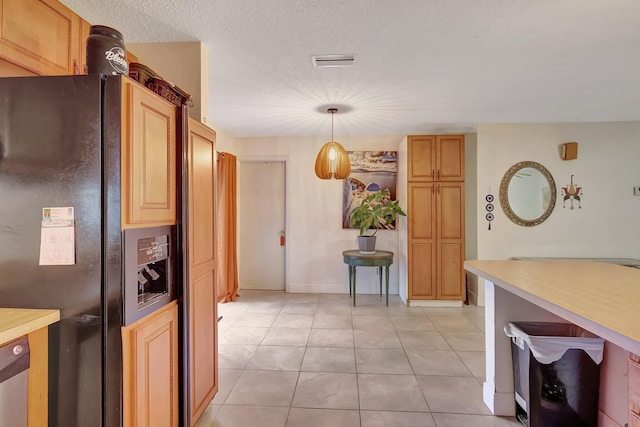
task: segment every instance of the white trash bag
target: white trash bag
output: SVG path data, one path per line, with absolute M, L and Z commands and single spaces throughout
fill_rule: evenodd
M 561 359 L 565 352 L 570 349 L 580 349 L 586 352 L 596 364 L 601 364 L 603 357 L 605 340 L 575 325 L 571 324 L 532 322 L 520 322 L 518 323 L 510 323 L 504 327 L 505 334 L 512 338 L 513 343 L 523 351 L 525 342 L 536 360 L 543 364 L 549 364 Z M 525 332 L 521 328 L 526 329 L 529 333 Z

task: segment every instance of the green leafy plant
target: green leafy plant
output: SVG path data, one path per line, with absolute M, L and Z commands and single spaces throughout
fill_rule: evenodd
M 368 229 L 375 229 L 370 236 L 374 236 L 379 229 L 392 229 L 394 221 L 396 220 L 397 215 L 406 216 L 405 212 L 400 208 L 398 200 L 392 201 L 389 189 L 385 189 L 380 191 L 370 194 L 363 199 L 360 205 L 353 209 L 350 216 L 350 223 L 351 227 L 360 229 L 360 236 L 364 235 Z

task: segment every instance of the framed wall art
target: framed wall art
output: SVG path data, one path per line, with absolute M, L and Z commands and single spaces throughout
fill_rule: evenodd
M 351 172 L 348 178 L 344 180 L 343 190 L 342 213 L 342 228 L 347 229 L 352 228 L 349 223 L 350 215 L 352 210 L 359 205 L 366 196 L 372 193 L 380 191 L 386 188 L 390 191 L 392 200 L 396 200 L 397 155 L 397 151 L 349 151 L 348 153 L 351 165 Z M 395 224 L 391 224 L 388 228 L 394 228 Z

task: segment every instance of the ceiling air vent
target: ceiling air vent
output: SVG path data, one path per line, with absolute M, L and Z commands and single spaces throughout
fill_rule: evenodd
M 312 55 L 312 62 L 315 68 L 331 67 L 346 67 L 353 66 L 354 62 L 354 55 Z

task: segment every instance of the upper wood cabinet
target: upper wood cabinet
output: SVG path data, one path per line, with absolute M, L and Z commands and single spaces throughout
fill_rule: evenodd
M 0 58 L 38 75 L 60 75 L 79 74 L 80 66 L 85 61 L 81 57 L 81 18 L 56 0 L 0 0 Z
M 175 427 L 179 426 L 178 395 L 178 305 L 173 301 L 165 307 L 122 329 L 123 357 L 123 425 L 127 427 Z
M 76 69 L 74 69 L 74 74 L 87 74 L 86 63 L 86 41 L 89 35 L 91 24 L 83 19 L 80 19 L 80 39 L 79 37 L 80 51 L 78 61 L 77 60 L 78 65 Z
M 217 294 L 215 286 L 216 280 L 216 232 L 215 228 L 216 178 L 215 131 L 189 118 L 186 163 L 184 167 L 187 173 L 186 197 L 187 209 L 183 216 L 186 221 L 186 274 L 185 310 L 187 314 L 188 334 L 187 353 L 190 359 L 186 367 L 189 380 L 189 404 L 188 425 L 193 426 L 204 412 L 218 389 L 217 342 Z
M 122 77 L 122 94 L 123 103 L 122 114 L 122 201 L 122 229 L 176 224 L 176 107 L 149 90 L 128 78 Z
M 410 135 L 407 142 L 408 154 L 408 181 L 464 181 L 464 135 Z

